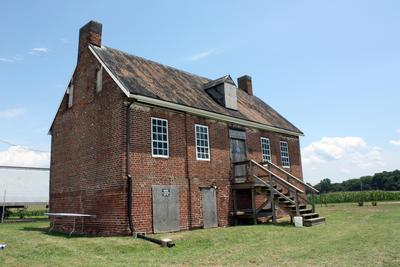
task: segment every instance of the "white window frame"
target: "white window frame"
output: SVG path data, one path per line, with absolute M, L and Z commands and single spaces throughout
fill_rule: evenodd
M 272 160 L 271 147 L 270 143 L 270 139 L 265 137 L 261 137 L 260 140 L 261 145 L 262 159 L 263 162 L 271 162 Z M 263 146 L 265 145 L 266 147 Z
M 168 125 L 168 120 L 160 118 L 155 117 L 151 117 L 151 147 L 152 157 L 157 158 L 169 158 L 169 142 Z M 166 141 L 162 140 L 155 140 L 153 137 L 153 132 L 154 134 L 153 127 L 153 120 L 165 121 L 166 123 Z M 167 155 L 164 155 L 154 154 L 154 142 L 165 143 L 167 144 Z
M 73 105 L 73 96 L 74 86 L 72 82 L 71 82 L 68 88 L 68 108 L 71 108 Z
M 102 66 L 97 70 L 96 77 L 96 93 L 98 93 L 102 91 L 103 81 L 103 66 Z
M 206 161 L 210 161 L 211 157 L 210 145 L 209 136 L 209 127 L 205 125 L 195 124 L 195 137 L 196 149 L 195 154 L 196 152 L 196 160 Z M 198 135 L 198 127 L 201 128 L 207 129 L 207 146 L 199 146 L 197 142 L 198 140 L 197 133 Z M 197 150 L 200 148 L 207 148 L 208 152 L 209 153 L 204 153 L 205 154 L 209 157 L 206 158 L 200 158 L 198 153 L 202 153 Z M 202 140 L 206 140 L 204 139 L 199 139 Z
M 289 149 L 289 145 L 287 141 L 280 141 L 280 148 L 281 160 L 281 164 L 283 168 L 290 168 L 290 164 Z M 283 148 L 287 149 L 286 150 L 285 152 Z

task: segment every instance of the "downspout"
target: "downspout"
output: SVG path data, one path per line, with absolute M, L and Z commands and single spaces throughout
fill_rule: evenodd
M 187 178 L 188 188 L 188 201 L 187 199 L 188 205 L 188 222 L 189 230 L 192 229 L 193 225 L 192 210 L 192 198 L 191 193 L 192 195 L 191 186 L 191 182 L 189 174 L 189 157 L 188 148 L 189 150 L 188 143 L 188 137 L 187 118 L 188 115 L 185 111 L 185 139 L 186 151 L 185 170 L 185 174 Z
M 131 151 L 130 137 L 131 133 L 130 132 L 130 108 L 134 102 L 132 101 L 130 102 L 125 102 L 126 108 L 126 166 L 127 188 L 127 216 L 129 228 L 132 236 L 135 232 L 132 220 L 132 177 L 130 173 L 130 149 Z

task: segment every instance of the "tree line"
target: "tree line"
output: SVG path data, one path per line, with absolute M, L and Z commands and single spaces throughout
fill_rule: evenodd
M 364 176 L 359 178 L 346 180 L 340 183 L 332 183 L 330 179 L 328 178 L 323 179 L 317 184 L 314 187 L 322 193 L 334 192 L 353 191 L 370 191 L 374 190 L 395 191 L 400 191 L 400 170 L 395 170 L 393 171 L 386 171 L 369 176 Z

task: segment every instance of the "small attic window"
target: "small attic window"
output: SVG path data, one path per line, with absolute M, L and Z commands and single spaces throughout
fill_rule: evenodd
M 205 90 L 217 103 L 226 108 L 234 110 L 237 110 L 237 92 L 236 94 L 237 89 L 235 84 L 229 75 L 228 75 L 221 78 L 211 81 L 203 86 Z
M 73 104 L 73 92 L 74 86 L 72 82 L 73 81 L 71 81 L 67 89 L 68 99 L 68 108 L 71 108 Z
M 98 93 L 102 91 L 103 75 L 103 68 L 102 66 L 97 70 L 96 79 L 96 92 Z

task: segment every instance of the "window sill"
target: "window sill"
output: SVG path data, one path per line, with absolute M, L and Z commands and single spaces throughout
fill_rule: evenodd
M 167 159 L 170 157 L 168 156 L 154 155 L 151 156 L 154 158 Z
M 196 158 L 196 162 L 197 161 L 210 162 L 212 160 L 208 159 L 204 159 Z

